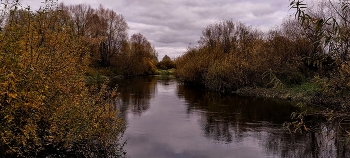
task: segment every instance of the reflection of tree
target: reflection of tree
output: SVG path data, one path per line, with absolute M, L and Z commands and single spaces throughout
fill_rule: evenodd
M 338 138 L 338 128 L 337 124 L 323 121 L 314 123 L 316 129 L 302 134 L 296 134 L 292 135 L 282 129 L 282 123 L 289 121 L 290 113 L 302 110 L 292 106 L 285 102 L 271 101 L 255 98 L 231 96 L 227 96 L 212 92 L 208 92 L 200 88 L 190 87 L 180 84 L 178 87 L 178 96 L 185 99 L 188 104 L 188 114 L 196 112 L 199 112 L 201 116 L 200 122 L 204 135 L 208 138 L 227 143 L 240 143 L 247 137 L 253 137 L 259 140 L 259 144 L 265 148 L 267 155 L 276 155 L 279 157 L 345 157 L 349 156 L 349 147 L 345 145 L 345 141 L 342 141 L 340 135 Z
M 117 79 L 113 80 L 112 84 L 118 85 L 119 99 L 117 104 L 120 109 L 121 115 L 122 118 L 126 119 L 126 115 L 128 110 L 132 110 L 131 111 L 133 114 L 140 115 L 148 109 L 150 105 L 150 100 L 154 95 L 156 87 L 157 79 L 154 77 L 134 77 L 136 78 L 121 79 Z
M 212 116 L 207 116 L 205 121 L 200 123 L 202 123 L 202 127 L 206 136 L 206 137 L 210 137 L 213 138 L 218 141 L 228 142 L 232 142 L 232 135 L 230 131 L 230 126 L 228 121 L 218 121 Z
M 291 135 L 287 133 L 283 132 L 275 134 L 271 134 L 265 139 L 261 139 L 268 153 L 276 153 L 276 151 L 281 151 L 282 157 L 311 157 L 315 158 L 342 157 L 350 157 L 350 152 L 349 147 L 350 147 L 342 133 L 345 133 L 339 128 L 339 124 L 337 120 L 331 121 L 321 120 L 317 119 L 313 119 L 312 130 L 303 134 L 295 134 Z

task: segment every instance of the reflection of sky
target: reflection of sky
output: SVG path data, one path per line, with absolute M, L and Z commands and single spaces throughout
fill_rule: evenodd
M 205 157 L 249 157 L 259 157 L 264 156 L 264 150 L 260 147 L 257 139 L 248 135 L 249 136 L 244 137 L 241 142 L 227 144 L 208 139 L 205 137 L 200 124 L 201 118 L 200 113 L 186 114 L 187 106 L 184 100 L 176 97 L 176 82 L 170 82 L 169 85 L 157 85 L 157 92 L 150 102 L 151 107 L 140 116 L 142 117 L 130 114 L 128 116 L 128 127 L 125 134 L 125 138 L 128 139 L 126 147 L 127 151 L 131 158 L 144 157 Z
M 216 93 L 203 93 L 197 89 L 193 88 L 186 88 L 177 84 L 175 80 L 158 79 L 156 85 L 153 81 L 151 85 L 141 87 L 144 82 L 136 82 L 136 80 L 127 83 L 128 91 L 123 91 L 127 96 L 136 92 L 142 91 L 136 99 L 145 100 L 138 106 L 147 108 L 136 115 L 132 109 L 133 105 L 126 104 L 123 116 L 127 122 L 127 127 L 124 137 L 127 141 L 125 148 L 130 158 L 146 158 L 151 157 L 190 158 L 212 158 L 210 157 L 227 158 L 231 157 L 240 158 L 253 158 L 257 157 L 261 158 L 288 157 L 334 157 L 338 154 L 344 154 L 338 157 L 350 157 L 350 155 L 347 144 L 343 141 L 335 140 L 334 126 L 330 123 L 325 125 L 323 129 L 328 129 L 319 132 L 311 131 L 301 135 L 291 135 L 282 129 L 282 123 L 287 120 L 284 116 L 288 116 L 295 109 L 284 103 L 258 99 L 231 96 L 227 97 L 219 95 Z M 149 82 L 149 79 L 141 81 Z

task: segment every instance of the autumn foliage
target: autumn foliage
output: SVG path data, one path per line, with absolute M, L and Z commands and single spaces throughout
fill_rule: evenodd
M 336 107 L 342 110 L 349 110 L 350 82 L 349 50 L 350 40 L 349 28 L 350 24 L 349 15 L 350 11 L 349 3 L 341 1 L 325 1 L 315 2 L 312 7 L 308 7 L 303 1 L 295 0 L 290 3 L 292 9 L 296 9 L 295 17 L 288 17 L 284 19 L 282 25 L 267 32 L 263 32 L 241 23 L 235 22 L 229 20 L 212 24 L 203 29 L 202 34 L 196 47 L 189 48 L 187 52 L 176 60 L 177 69 L 176 74 L 179 78 L 186 82 L 200 84 L 212 90 L 224 92 L 231 92 L 244 87 L 281 88 L 291 88 L 306 83 L 319 87 L 319 90 L 315 92 L 311 102 L 316 104 Z
M 133 34 L 129 39 L 128 34 L 128 25 L 122 14 L 118 14 L 113 10 L 105 8 L 101 5 L 96 9 L 86 4 L 82 4 L 67 6 L 60 4 L 57 8 L 63 12 L 66 12 L 70 19 L 74 35 L 80 38 L 80 40 L 85 46 L 89 62 L 89 70 L 86 74 L 91 76 L 95 76 L 100 74 L 109 76 L 120 75 L 130 76 L 141 75 L 154 74 L 156 70 L 155 65 L 157 62 L 157 53 L 145 36 L 140 33 Z M 100 70 L 97 74 L 92 70 Z
M 286 28 L 274 30 L 267 33 L 262 32 L 240 23 L 236 23 L 231 21 L 224 21 L 207 26 L 203 31 L 197 47 L 191 48 L 181 57 L 176 60 L 177 70 L 177 75 L 186 82 L 193 82 L 200 83 L 213 90 L 226 92 L 235 90 L 242 87 L 249 86 L 261 86 L 265 84 L 262 74 L 267 71 L 270 70 L 276 73 L 276 75 L 287 82 L 298 82 L 303 79 L 299 76 L 302 65 L 301 59 L 303 53 L 307 53 L 308 48 L 298 46 L 303 44 L 306 45 L 308 41 L 298 36 L 293 39 L 289 38 L 287 32 Z
M 156 70 L 156 65 L 158 61 L 157 57 L 157 53 L 154 48 L 151 44 L 147 39 L 146 37 L 139 33 L 131 35 L 130 42 L 126 43 L 124 51 L 116 56 L 116 58 L 114 61 L 114 67 L 113 67 L 115 74 L 117 74 L 127 76 L 148 75 L 155 74 Z
M 86 44 L 87 40 L 97 40 L 93 38 L 88 39 L 80 34 L 70 13 L 66 10 L 52 7 L 52 3 L 47 2 L 45 7 L 35 12 L 20 8 L 17 4 L 13 6 L 7 5 L 6 20 L 3 24 L 0 33 L 0 135 L 0 156 L 31 157 L 111 157 L 123 155 L 119 138 L 124 130 L 123 121 L 119 119 L 113 103 L 116 96 L 115 90 L 109 90 L 104 86 L 98 88 L 85 86 L 84 74 L 88 65 L 92 62 L 90 46 Z M 100 53 L 99 58 L 104 60 Z

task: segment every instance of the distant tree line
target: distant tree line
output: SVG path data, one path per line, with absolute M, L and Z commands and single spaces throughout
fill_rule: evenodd
M 166 54 L 161 61 L 156 64 L 157 68 L 164 70 L 166 70 L 176 68 L 175 62 L 168 56 Z
M 67 6 L 60 4 L 58 8 L 59 10 L 68 14 L 73 23 L 73 27 L 75 30 L 76 35 L 84 38 L 89 54 L 91 67 L 107 67 L 113 70 L 114 73 L 120 75 L 138 75 L 151 74 L 156 71 L 157 53 L 146 37 L 139 33 L 132 35 L 130 39 L 128 39 L 128 27 L 127 23 L 122 15 L 118 14 L 114 11 L 100 6 L 96 9 L 92 9 L 90 5 L 82 4 Z

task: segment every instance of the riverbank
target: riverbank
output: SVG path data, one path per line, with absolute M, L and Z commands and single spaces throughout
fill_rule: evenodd
M 343 96 L 332 94 L 328 94 L 322 91 L 320 87 L 314 84 L 310 83 L 304 83 L 304 84 L 291 87 L 287 88 L 274 88 L 252 87 L 247 87 L 241 88 L 231 93 L 233 93 L 242 96 L 247 96 L 263 98 L 278 99 L 286 100 L 298 103 L 302 103 L 319 107 L 323 107 L 331 109 L 337 111 L 348 111 L 350 110 L 347 105 L 349 105 L 348 96 L 349 95 Z
M 348 95 L 341 95 L 332 93 L 328 93 L 324 90 L 326 85 L 324 85 L 327 81 L 320 79 L 316 77 L 302 83 L 298 85 L 290 85 L 286 86 L 282 83 L 281 86 L 273 87 L 246 87 L 240 88 L 235 91 L 229 92 L 240 96 L 246 96 L 263 98 L 270 99 L 279 99 L 288 101 L 296 103 L 301 103 L 315 106 L 320 107 L 325 107 L 334 110 L 339 111 L 350 110 L 346 105 L 349 105 L 349 101 L 346 99 Z M 106 81 L 106 78 L 131 78 L 136 76 L 129 76 L 117 75 L 112 73 L 106 69 L 91 69 L 95 71 L 91 71 L 86 75 L 90 77 L 87 83 L 93 83 Z M 172 69 L 164 70 L 158 69 L 155 74 L 149 74 L 145 76 L 159 75 L 163 76 L 172 75 L 176 75 L 176 69 Z M 189 84 L 200 84 L 195 82 L 186 82 Z M 216 91 L 208 87 L 207 86 L 206 89 Z M 98 74 L 101 74 L 100 78 Z M 95 77 L 90 78 L 94 75 Z M 176 78 L 180 79 L 178 76 Z
M 301 102 L 311 104 L 313 96 L 314 95 L 301 92 L 292 92 L 291 90 L 287 89 L 280 89 L 253 87 L 246 87 L 237 90 L 232 93 L 242 96 L 248 96 L 264 98 L 279 99 L 287 100 L 295 102 Z

